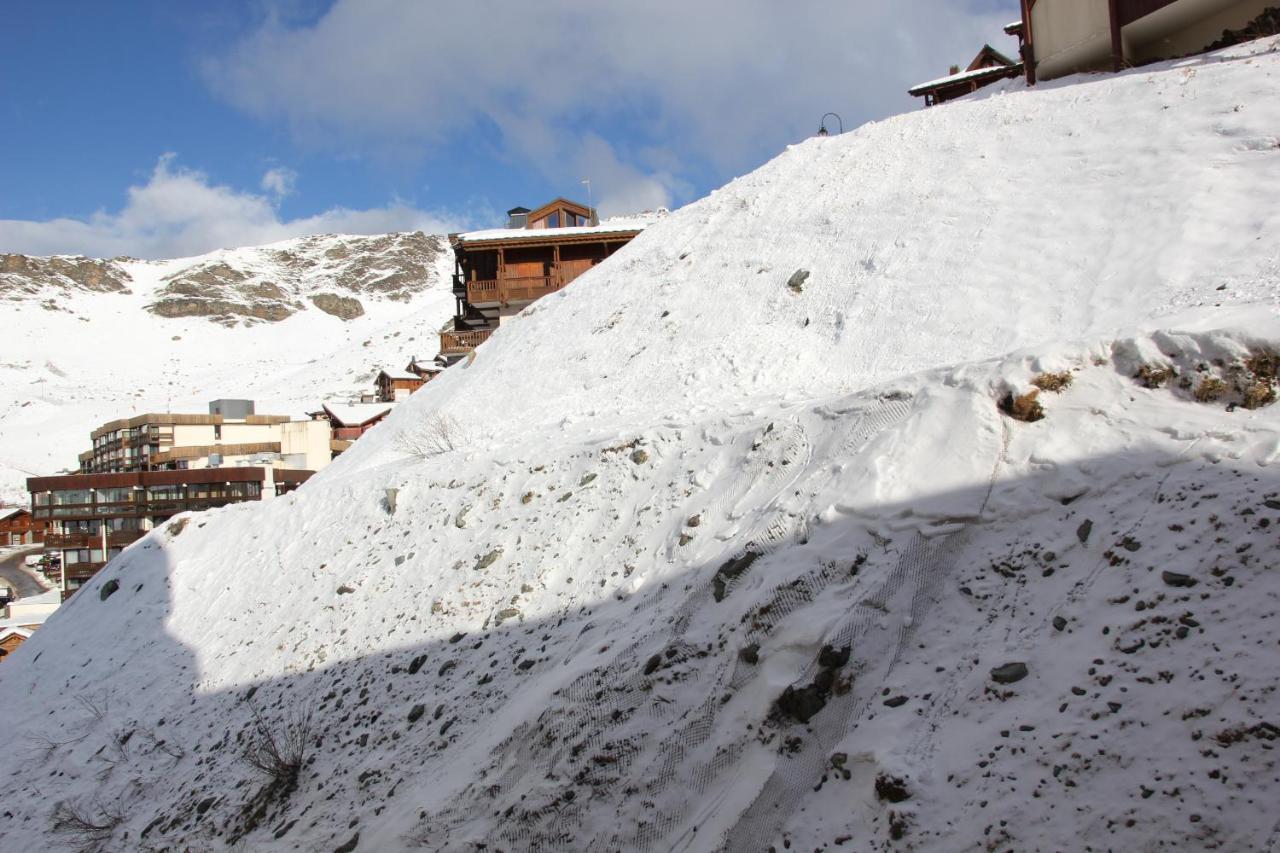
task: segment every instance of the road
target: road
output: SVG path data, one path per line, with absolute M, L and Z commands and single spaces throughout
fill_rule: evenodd
M 15 594 L 20 598 L 39 594 L 45 591 L 30 574 L 23 570 L 21 564 L 26 555 L 39 552 L 39 546 L 0 559 L 0 583 L 10 585 L 13 589 Z

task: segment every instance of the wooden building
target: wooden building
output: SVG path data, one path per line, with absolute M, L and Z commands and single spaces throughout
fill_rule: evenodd
M 1118 71 L 1124 68 L 1201 52 L 1237 33 L 1248 33 L 1253 23 L 1264 17 L 1269 7 L 1277 6 L 1276 0 L 1021 0 L 1022 19 L 1005 30 L 1019 37 L 1028 84 L 1087 71 Z M 1268 30 L 1254 31 L 1255 38 Z
M 379 402 L 394 402 L 406 398 L 425 384 L 428 380 L 422 375 L 407 369 L 399 370 L 393 368 L 381 369 L 375 380 L 377 391 L 377 398 Z
M 81 474 L 29 478 L 26 485 L 32 500 L 31 513 L 36 521 L 51 525 L 44 542 L 45 553 L 61 564 L 63 594 L 73 592 L 122 550 L 178 513 L 198 511 L 240 502 L 268 499 L 295 489 L 311 477 L 313 471 L 274 469 L 270 467 L 235 467 L 103 474 Z
M 440 355 L 449 363 L 460 359 L 487 339 L 500 324 L 539 298 L 559 290 L 630 242 L 645 226 L 640 220 L 599 223 L 595 210 L 561 197 L 533 211 L 518 207 L 509 211 L 508 228 L 449 235 L 455 257 L 454 292 L 456 300 L 456 316 L 440 334 Z
M 33 634 L 33 629 L 19 626 L 12 626 L 0 629 L 0 660 L 2 660 L 14 651 Z
M 911 88 L 909 92 L 912 96 L 924 98 L 926 106 L 934 106 L 969 94 L 1001 80 L 1019 76 L 1023 73 L 1022 63 L 1016 62 L 988 45 L 984 45 L 972 61 L 963 71 L 957 66 L 953 66 L 949 75 Z
M 20 507 L 0 508 L 0 546 L 17 546 L 43 543 L 48 526 L 48 522 L 36 522 L 28 509 Z
M 328 422 L 330 429 L 330 447 L 332 455 L 336 457 L 350 447 L 352 443 L 387 417 L 395 406 L 395 401 L 369 402 L 341 402 L 332 401 L 322 404 L 322 409 L 311 414 L 314 419 Z

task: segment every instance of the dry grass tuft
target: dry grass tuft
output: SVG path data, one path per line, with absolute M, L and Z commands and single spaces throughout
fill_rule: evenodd
M 1276 390 L 1272 383 L 1260 380 L 1255 382 L 1243 389 L 1241 404 L 1243 408 L 1253 410 L 1274 403 L 1277 397 Z
M 1073 381 L 1073 374 L 1068 371 L 1056 372 L 1058 373 L 1047 372 L 1039 374 L 1031 380 L 1031 384 L 1042 391 L 1054 393 L 1060 393 L 1071 385 Z
M 1034 389 L 1022 395 L 1014 395 L 1011 391 L 1000 402 L 998 406 L 1001 411 L 1013 419 L 1029 423 L 1039 421 L 1045 417 L 1045 411 L 1038 399 L 1039 389 Z
M 1171 381 L 1177 374 L 1176 370 L 1172 365 L 1143 364 L 1133 376 L 1143 388 L 1156 389 L 1163 387 Z
M 1215 402 L 1223 398 L 1229 390 L 1227 383 L 1221 379 L 1211 376 L 1203 379 L 1195 389 L 1193 395 L 1196 401 L 1203 403 Z

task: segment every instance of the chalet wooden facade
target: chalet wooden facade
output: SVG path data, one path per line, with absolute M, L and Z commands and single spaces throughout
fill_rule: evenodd
M 969 94 L 1001 80 L 1019 76 L 1023 73 L 1022 62 L 1016 62 L 988 45 L 984 46 L 964 70 L 954 66 L 948 76 L 913 87 L 908 91 L 912 96 L 924 98 L 926 106 L 934 106 Z
M 629 222 L 599 225 L 594 209 L 561 198 L 530 212 L 521 207 L 509 211 L 509 228 L 449 236 L 455 255 L 454 291 L 457 311 L 449 326 L 440 333 L 440 355 L 449 362 L 460 359 L 489 337 L 505 318 L 509 318 L 537 299 L 559 290 L 630 242 L 643 227 L 639 222 Z
M 1199 53 L 1232 32 L 1245 31 L 1271 7 L 1276 5 L 1276 0 L 1021 0 L 1022 20 L 1005 30 L 1019 37 L 1028 84 L 1086 71 L 1117 70 L 1156 61 Z
M 49 524 L 45 522 L 37 522 L 29 510 L 19 507 L 14 508 L 0 508 L 0 546 L 17 546 L 43 543 Z
M 427 379 L 423 376 L 408 370 L 384 369 L 379 372 L 375 380 L 375 385 L 377 389 L 377 397 L 380 402 L 393 402 L 406 398 L 424 385 Z

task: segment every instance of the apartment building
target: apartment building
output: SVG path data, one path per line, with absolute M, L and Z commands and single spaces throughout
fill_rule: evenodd
M 150 413 L 106 423 L 91 433 L 92 447 L 79 457 L 81 473 L 116 473 L 225 467 L 254 463 L 299 470 L 320 470 L 331 458 L 326 430 L 311 420 L 293 420 L 288 416 L 255 414 L 253 400 L 217 400 L 209 403 L 209 414 Z

